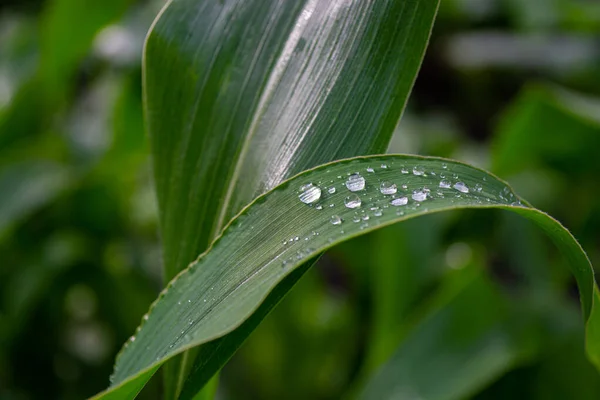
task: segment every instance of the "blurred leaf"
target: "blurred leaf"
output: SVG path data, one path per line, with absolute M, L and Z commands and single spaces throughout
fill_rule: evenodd
M 439 0 L 363 2 L 310 0 L 291 2 L 178 0 L 171 2 L 161 13 L 147 38 L 144 67 L 145 109 L 153 156 L 166 280 L 170 280 L 202 252 L 235 214 L 258 195 L 305 169 L 340 158 L 376 152 L 384 152 L 405 104 L 422 59 Z M 166 365 L 167 397 L 179 392 L 186 367 Z
M 362 397 L 368 399 L 396 399 L 415 398 L 432 400 L 466 399 L 535 350 L 535 344 L 511 314 L 506 301 L 480 271 L 461 271 L 460 281 L 446 283 L 452 293 L 449 301 L 444 299 L 439 309 L 430 315 L 411 332 L 388 363 L 376 374 L 364 391 Z
M 88 0 L 51 0 L 46 7 L 43 19 L 42 38 L 39 77 L 49 99 L 62 100 L 65 96 L 64 90 L 69 88 L 69 80 L 73 80 L 77 68 L 83 57 L 88 53 L 95 36 L 100 29 L 122 15 L 132 0 L 106 0 L 102 1 Z
M 547 232 L 564 254 L 579 285 L 585 321 L 589 319 L 587 343 L 589 358 L 598 365 L 598 332 L 594 331 L 600 315 L 594 296 L 595 286 L 591 266 L 584 252 L 569 232 L 549 216 L 535 209 L 524 206 L 505 183 L 481 170 L 454 161 L 414 156 L 378 156 L 345 160 L 325 165 L 298 175 L 255 201 L 236 217 L 208 252 L 172 281 L 154 304 L 136 336 L 129 341 L 117 359 L 112 387 L 97 398 L 119 396 L 122 392 L 131 393 L 140 388 L 162 362 L 187 349 L 220 338 L 240 325 L 261 305 L 272 289 L 297 267 L 337 243 L 389 224 L 420 215 L 458 208 L 495 208 L 511 210 L 532 220 Z M 348 174 L 368 170 L 377 167 L 377 173 L 363 172 L 367 177 L 366 186 L 360 192 L 360 206 L 357 193 L 347 192 Z M 380 192 L 380 184 L 390 182 L 408 187 L 394 197 Z M 219 363 L 207 364 L 202 376 L 208 377 L 218 370 Z M 231 353 L 224 352 L 216 356 L 227 359 Z M 297 197 L 310 200 L 311 206 L 304 204 Z M 409 203 L 395 207 L 391 202 L 395 198 L 395 203 Z
M 550 165 L 566 174 L 585 171 L 595 175 L 600 173 L 600 163 L 595 163 L 597 150 L 600 146 L 600 100 L 586 97 L 555 88 L 536 85 L 526 89 L 504 115 L 499 123 L 492 148 L 492 168 L 494 172 L 506 176 L 528 169 L 534 169 L 542 165 Z M 594 170 L 588 169 L 593 164 Z
M 56 163 L 37 161 L 31 161 L 12 165 L 0 171 L 0 191 L 3 195 L 0 199 L 0 233 L 3 233 L 6 229 L 56 198 L 69 185 L 69 174 L 66 168 Z

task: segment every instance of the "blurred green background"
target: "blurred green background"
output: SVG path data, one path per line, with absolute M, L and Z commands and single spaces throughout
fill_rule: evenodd
M 142 114 L 140 64 L 144 35 L 164 1 L 114 0 L 10 0 L 0 3 L 0 399 L 81 399 L 106 388 L 116 352 L 133 332 L 162 286 L 157 218 Z M 420 380 L 453 398 L 498 399 L 600 399 L 600 377 L 584 357 L 583 325 L 576 288 L 560 256 L 539 230 L 520 218 L 500 212 L 467 211 L 433 215 L 399 224 L 347 243 L 326 254 L 249 339 L 223 371 L 217 397 L 225 399 L 334 399 L 362 392 L 376 393 L 379 379 L 393 379 L 403 386 Z M 390 152 L 436 155 L 463 160 L 498 174 L 534 205 L 556 217 L 574 233 L 596 266 L 600 265 L 600 5 L 596 0 L 443 0 L 430 44 L 408 108 L 390 147 Z M 139 397 L 160 399 L 160 379 L 154 379 Z M 447 332 L 464 339 L 460 344 L 448 341 Z M 392 356 L 394 367 L 380 368 Z

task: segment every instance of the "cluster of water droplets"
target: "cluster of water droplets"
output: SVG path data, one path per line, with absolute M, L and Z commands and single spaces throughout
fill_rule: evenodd
M 476 204 L 495 203 L 507 203 L 517 206 L 521 205 L 516 197 L 508 188 L 500 189 L 491 189 L 495 186 L 486 185 L 486 178 L 482 177 L 478 184 L 473 176 L 458 176 L 456 166 L 449 168 L 446 163 L 442 163 L 440 168 L 432 169 L 424 165 L 409 166 L 401 165 L 395 167 L 393 160 L 391 166 L 385 163 L 377 166 L 367 166 L 364 170 L 337 176 L 337 181 L 334 179 L 325 184 L 321 182 L 309 182 L 300 187 L 298 196 L 300 201 L 318 210 L 337 209 L 338 213 L 334 213 L 328 218 L 331 225 L 342 228 L 347 224 L 357 224 L 362 229 L 369 227 L 369 224 L 378 224 L 381 216 L 391 212 L 400 217 L 419 210 L 426 211 L 437 204 L 444 206 L 469 200 Z M 394 170 L 400 173 L 402 182 L 394 182 L 387 170 Z M 336 208 L 336 202 L 340 202 L 343 209 Z M 300 240 L 293 237 L 288 243 Z M 442 203 L 435 201 L 445 199 Z M 344 233 L 343 228 L 340 233 Z

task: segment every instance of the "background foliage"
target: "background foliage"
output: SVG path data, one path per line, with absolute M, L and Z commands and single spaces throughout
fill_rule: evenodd
M 4 261 L 0 267 L 0 398 L 83 398 L 104 389 L 118 348 L 131 334 L 162 286 L 157 221 L 141 113 L 140 60 L 143 38 L 162 1 L 27 0 L 1 3 L 0 15 L 0 257 Z M 526 333 L 485 360 L 504 364 L 503 374 L 480 378 L 475 373 L 454 378 L 455 384 L 473 382 L 473 398 L 594 399 L 600 397 L 600 380 L 583 354 L 583 330 L 575 284 L 549 242 L 528 222 L 501 212 L 468 211 L 434 215 L 396 225 L 342 245 L 327 253 L 254 333 L 222 373 L 219 395 L 225 398 L 336 398 L 361 391 L 371 376 L 392 354 L 424 361 L 426 355 L 453 356 L 445 347 L 418 353 L 416 339 L 431 336 L 435 344 L 439 317 L 456 309 L 454 330 L 471 323 L 473 304 L 483 299 L 510 314 L 508 326 Z M 561 220 L 576 235 L 595 265 L 600 265 L 600 162 L 595 154 L 600 146 L 600 58 L 596 39 L 600 31 L 600 7 L 592 1 L 443 0 L 427 55 L 408 108 L 388 151 L 452 157 L 489 169 L 509 181 L 522 197 Z M 160 380 L 155 378 L 142 394 L 142 398 L 158 398 Z

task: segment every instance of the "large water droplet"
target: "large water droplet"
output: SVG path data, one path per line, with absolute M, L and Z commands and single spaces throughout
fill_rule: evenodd
M 456 182 L 453 187 L 457 190 L 463 193 L 468 193 L 469 191 L 469 189 L 465 183 L 461 182 Z
M 338 215 L 332 215 L 330 219 L 331 223 L 334 225 L 338 225 L 342 224 L 343 221 L 342 220 Z
M 421 176 L 425 174 L 425 171 L 423 167 L 419 166 L 415 166 L 414 168 L 413 166 L 413 174 L 417 176 Z
M 442 188 L 447 189 L 451 188 L 451 183 L 445 180 L 441 180 L 439 184 L 439 187 Z
M 427 193 L 424 191 L 420 190 L 418 191 L 414 191 L 412 195 L 413 200 L 420 202 L 425 201 L 427 197 Z
M 300 189 L 301 193 L 299 194 L 299 198 L 302 202 L 306 204 L 310 204 L 314 203 L 320 199 L 321 195 L 321 189 L 317 186 L 316 186 L 311 183 L 303 185 Z
M 360 197 L 355 194 L 351 194 L 351 195 L 347 197 L 344 201 L 345 206 L 348 208 L 353 209 L 357 208 L 361 206 L 361 201 Z
M 408 202 L 408 198 L 404 196 L 403 197 L 397 198 L 392 199 L 390 202 L 391 205 L 396 206 L 402 206 L 407 204 Z
M 348 178 L 345 184 L 348 189 L 353 192 L 360 191 L 364 189 L 365 187 L 365 179 L 361 176 L 358 174 L 353 174 L 348 177 Z
M 385 195 L 389 195 L 394 194 L 397 192 L 397 185 L 394 183 L 387 181 L 385 181 L 380 184 L 380 192 Z

